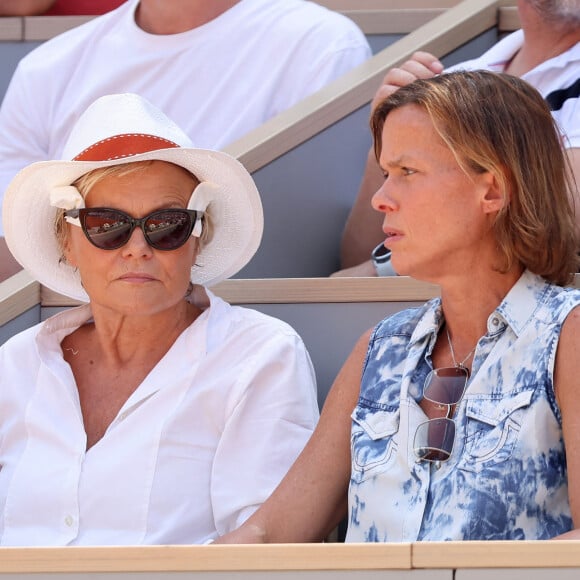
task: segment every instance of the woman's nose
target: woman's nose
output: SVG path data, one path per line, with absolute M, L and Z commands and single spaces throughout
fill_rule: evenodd
M 391 191 L 392 187 L 388 183 L 388 177 L 378 190 L 374 194 L 371 200 L 372 207 L 377 211 L 385 213 L 389 211 L 393 211 L 397 207 Z
M 153 251 L 152 247 L 150 246 L 145 238 L 144 234 L 140 227 L 135 227 L 127 243 L 123 247 L 123 256 L 139 256 L 144 257 L 152 255 Z

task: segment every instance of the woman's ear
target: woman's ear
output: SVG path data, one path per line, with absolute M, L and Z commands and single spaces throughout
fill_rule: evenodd
M 192 245 L 191 267 L 194 267 L 196 263 L 198 255 L 200 251 L 201 247 L 200 239 L 197 237 L 193 236 L 191 237 Z
M 508 203 L 508 196 L 498 178 L 492 172 L 486 172 L 480 175 L 484 189 L 481 201 L 484 213 L 488 214 L 497 213 L 503 209 Z
M 65 222 L 64 227 L 64 233 L 62 241 L 62 253 L 66 263 L 74 268 L 78 267 L 78 266 L 72 246 L 71 241 L 72 232 L 71 231 L 71 226 Z

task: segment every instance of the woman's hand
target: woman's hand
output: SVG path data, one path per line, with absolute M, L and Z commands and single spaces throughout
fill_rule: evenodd
M 260 526 L 250 523 L 252 520 L 249 520 L 237 529 L 222 536 L 216 539 L 213 543 L 218 544 L 245 544 L 266 543 L 266 535 L 264 531 Z

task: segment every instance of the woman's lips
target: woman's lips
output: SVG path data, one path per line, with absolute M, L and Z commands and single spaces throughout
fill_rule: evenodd
M 385 246 L 390 248 L 390 244 L 399 241 L 403 238 L 403 233 L 397 230 L 396 230 L 395 230 L 388 229 L 383 231 L 386 235 Z
M 130 282 L 140 282 L 142 283 L 156 280 L 156 278 L 151 275 L 145 273 L 135 272 L 129 272 L 131 273 L 126 273 L 119 277 L 119 280 Z

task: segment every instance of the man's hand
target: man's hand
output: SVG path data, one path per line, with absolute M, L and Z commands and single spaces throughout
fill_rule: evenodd
M 405 86 L 417 79 L 423 79 L 430 78 L 442 72 L 444 68 L 442 63 L 434 56 L 430 53 L 418 51 L 413 54 L 411 58 L 400 66 L 389 70 L 385 76 L 381 85 L 375 94 L 371 106 L 371 110 L 374 110 L 377 105 L 401 87 Z

